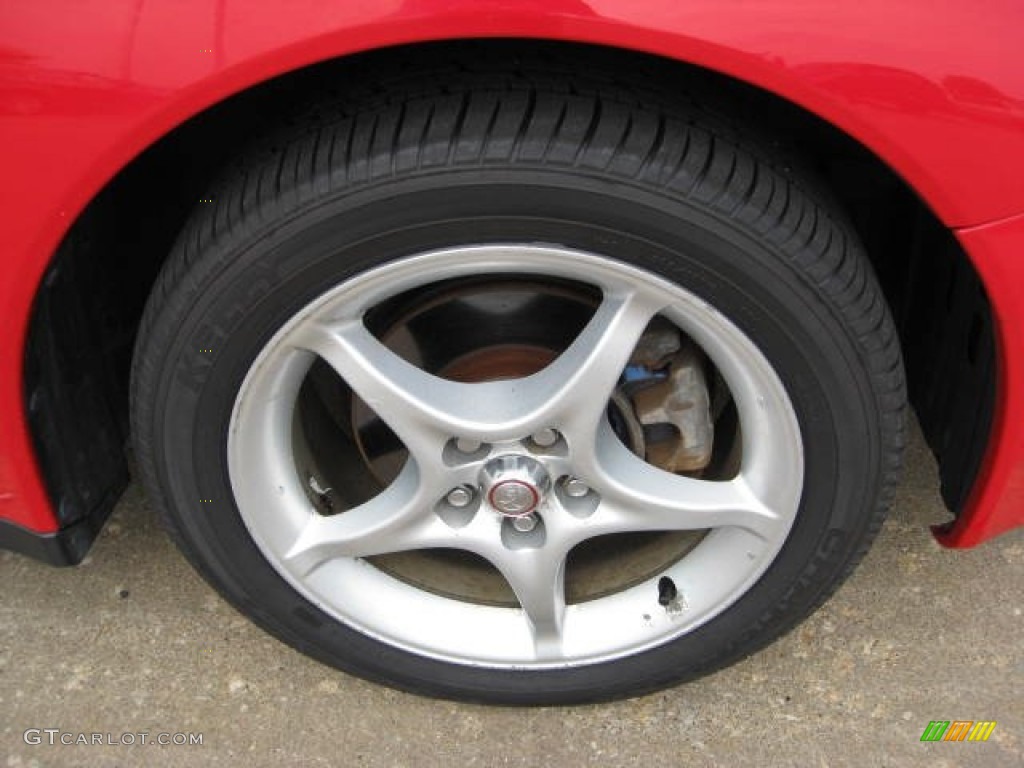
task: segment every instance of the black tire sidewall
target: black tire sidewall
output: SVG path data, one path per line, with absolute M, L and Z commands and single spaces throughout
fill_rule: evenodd
M 137 396 L 149 400 L 141 441 L 152 451 L 151 469 L 181 543 L 205 576 L 237 606 L 267 629 L 304 652 L 354 673 L 420 693 L 508 703 L 565 703 L 636 694 L 706 673 L 760 647 L 806 615 L 842 576 L 866 534 L 879 492 L 880 419 L 861 349 L 828 296 L 800 270 L 795 255 L 774 247 L 735 222 L 649 190 L 589 177 L 541 171 L 482 170 L 399 179 L 281 211 L 259 225 L 212 244 L 198 268 L 199 293 L 180 291 L 170 296 L 150 337 L 167 340 L 163 348 L 149 349 Z M 474 668 L 423 658 L 377 641 L 333 619 L 293 590 L 260 553 L 241 519 L 230 488 L 226 454 L 228 426 L 236 393 L 253 360 L 277 329 L 310 301 L 348 278 L 392 260 L 449 246 L 524 242 L 555 245 L 595 253 L 646 269 L 700 296 L 744 331 L 775 368 L 795 407 L 804 443 L 805 483 L 798 516 L 785 545 L 767 572 L 742 598 L 707 624 L 662 646 L 621 660 L 569 669 L 531 672 Z

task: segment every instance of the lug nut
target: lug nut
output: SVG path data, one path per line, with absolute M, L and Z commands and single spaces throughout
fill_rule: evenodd
M 556 430 L 549 428 L 543 428 L 532 435 L 532 441 L 537 445 L 545 448 L 553 445 L 559 440 L 559 435 Z
M 529 515 L 512 519 L 512 524 L 516 531 L 527 533 L 533 530 L 537 524 L 537 518 L 535 514 Z
M 577 478 L 570 478 L 565 482 L 564 487 L 565 493 L 569 496 L 575 498 L 580 498 L 586 496 L 590 490 L 588 486 L 582 481 Z
M 479 441 L 463 438 L 458 438 L 455 443 L 457 450 L 464 454 L 472 454 L 476 452 L 480 449 L 481 445 Z
M 460 508 L 467 506 L 472 500 L 474 495 L 472 490 L 466 487 L 461 486 L 453 489 L 447 494 L 446 499 L 447 503 L 453 507 Z

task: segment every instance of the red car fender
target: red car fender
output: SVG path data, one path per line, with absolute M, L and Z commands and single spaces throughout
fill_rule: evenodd
M 1024 327 L 1020 308 L 1024 306 L 1024 214 L 992 224 L 958 231 L 958 239 L 971 255 L 975 265 L 981 275 L 993 306 L 1004 310 L 995 314 L 997 341 L 997 375 L 995 411 L 988 449 L 964 512 L 951 526 L 938 528 L 934 531 L 941 544 L 951 547 L 970 547 L 1024 523 Z
M 1024 9 L 1017 0 L 989 0 L 982 14 L 974 0 L 949 0 L 940 8 L 924 0 L 894 4 L 886 0 L 778 0 L 770 3 L 724 0 L 396 0 L 325 3 L 308 0 L 86 0 L 70 5 L 54 0 L 0 8 L 0 168 L 4 169 L 2 204 L 6 253 L 0 264 L 0 337 L 4 342 L 0 360 L 0 517 L 41 533 L 57 529 L 33 456 L 23 413 L 22 353 L 32 298 L 53 253 L 78 214 L 112 177 L 147 147 L 188 118 L 231 95 L 277 75 L 316 62 L 376 48 L 444 39 L 510 37 L 573 41 L 643 51 L 704 66 L 764 88 L 814 112 L 866 145 L 909 183 L 947 226 L 968 228 L 1024 211 L 1024 174 L 1006 170 L 1024 167 L 1024 67 L 1018 47 Z M 1013 462 L 1021 462 L 1024 427 L 1006 421 L 1016 411 L 1006 372 L 1024 351 L 1017 336 L 1000 335 L 1003 372 L 993 447 L 971 504 L 945 542 L 964 545 L 1022 521 L 1002 497 Z M 980 229 L 961 238 L 975 260 L 977 245 L 993 263 L 982 272 L 991 291 L 1009 251 L 998 235 Z M 993 308 L 1004 332 L 1021 314 L 1004 292 L 993 290 Z

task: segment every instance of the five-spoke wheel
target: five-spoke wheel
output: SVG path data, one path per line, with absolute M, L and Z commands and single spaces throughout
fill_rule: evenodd
M 297 312 L 262 351 L 240 389 L 227 443 L 231 481 L 242 517 L 268 559 L 294 587 L 340 620 L 411 651 L 465 663 L 519 667 L 578 664 L 628 655 L 686 632 L 725 609 L 763 572 L 784 542 L 797 510 L 802 486 L 803 454 L 799 426 L 784 388 L 765 358 L 736 326 L 684 289 L 609 259 L 556 247 L 491 245 L 434 251 L 380 267 L 334 289 Z M 528 376 L 469 382 L 442 378 L 404 359 L 367 329 L 366 316 L 395 296 L 430 288 L 440 274 L 448 282 L 451 307 L 433 307 L 438 319 L 476 310 L 489 318 L 493 332 L 480 334 L 474 354 L 520 341 L 517 316 L 545 295 L 521 290 L 515 303 L 480 277 L 568 281 L 582 276 L 601 299 L 579 334 L 549 364 Z M 671 473 L 636 456 L 617 434 L 607 414 L 645 332 L 657 318 L 697 342 L 723 380 L 743 428 L 717 436 L 723 442 L 738 440 L 739 469 L 730 477 L 708 479 Z M 318 358 L 396 434 L 408 456 L 400 471 L 380 492 L 346 509 L 334 502 L 328 515 L 309 499 L 308 475 L 294 457 L 307 457 L 318 487 L 338 488 L 354 470 L 340 465 L 329 441 L 309 439 L 294 423 L 306 375 Z M 587 539 L 639 531 L 704 533 L 686 555 L 637 582 L 632 572 L 612 594 L 576 603 L 566 602 L 567 557 Z M 411 583 L 364 562 L 373 555 L 432 549 L 469 551 L 491 564 L 511 586 L 519 605 L 505 608 L 454 596 L 458 585 Z M 445 329 L 418 322 L 401 337 L 420 359 Z M 677 596 L 671 602 L 659 601 L 664 579 L 673 583 Z M 619 567 L 611 550 L 604 565 L 612 574 Z M 450 290 L 469 275 L 472 287 Z

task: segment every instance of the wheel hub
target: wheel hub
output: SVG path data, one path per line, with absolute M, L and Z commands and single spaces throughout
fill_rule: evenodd
M 550 476 L 541 462 L 524 455 L 508 454 L 494 458 L 486 463 L 480 473 L 480 486 L 486 500 L 495 511 L 508 518 L 521 518 L 533 514 L 543 502 L 551 486 Z

